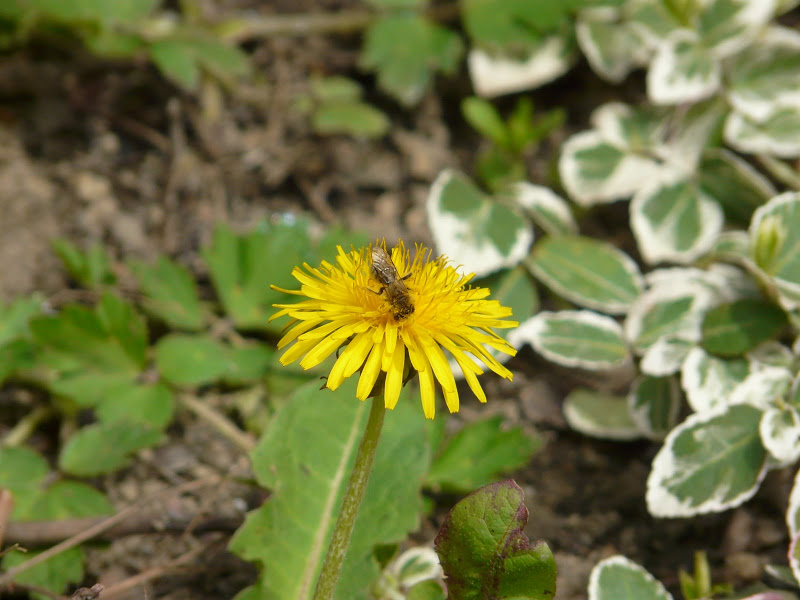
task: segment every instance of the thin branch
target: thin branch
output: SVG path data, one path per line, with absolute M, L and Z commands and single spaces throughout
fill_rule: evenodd
M 142 506 L 152 501 L 169 495 L 182 493 L 212 485 L 217 485 L 221 479 L 217 476 L 189 482 L 183 485 L 156 493 L 129 507 L 74 536 L 44 551 L 40 554 L 0 575 L 0 588 L 9 586 L 17 575 L 65 551 L 97 536 L 133 515 L 142 510 Z
M 178 397 L 180 402 L 202 419 L 209 423 L 220 433 L 230 440 L 246 453 L 249 453 L 255 446 L 255 441 L 253 437 L 239 428 L 226 417 L 206 403 L 199 400 L 189 394 L 180 394 Z

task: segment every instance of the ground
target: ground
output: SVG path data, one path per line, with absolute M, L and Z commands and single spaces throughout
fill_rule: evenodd
M 469 170 L 482 141 L 461 120 L 457 101 L 470 91 L 465 77 L 444 80 L 416 107 L 406 111 L 374 90 L 374 81 L 355 70 L 358 37 L 313 36 L 302 39 L 255 40 L 249 45 L 261 86 L 244 87 L 220 102 L 209 92 L 198 96 L 180 92 L 146 64 L 104 63 L 82 53 L 66 54 L 39 47 L 17 51 L 0 61 L 0 298 L 6 300 L 37 290 L 56 303 L 70 296 L 71 288 L 49 243 L 61 237 L 78 244 L 103 243 L 117 259 L 150 259 L 163 252 L 190 266 L 202 282 L 206 276 L 199 252 L 220 220 L 244 230 L 260 219 L 277 220 L 284 214 L 306 212 L 321 226 L 340 224 L 388 238 L 431 243 L 423 206 L 429 185 L 444 167 Z M 573 375 L 545 363 L 528 348 L 510 362 L 515 381 L 488 380 L 492 402 L 482 407 L 468 400 L 459 418 L 468 420 L 496 411 L 545 439 L 542 449 L 515 479 L 523 487 L 531 514 L 527 535 L 550 543 L 559 567 L 558 600 L 585 599 L 589 571 L 601 559 L 619 552 L 640 563 L 677 592 L 677 569 L 690 569 L 694 550 L 708 550 L 715 579 L 740 585 L 758 579 L 762 563 L 784 560 L 788 539 L 783 519 L 792 473 L 772 472 L 755 499 L 737 510 L 690 520 L 657 520 L 648 515 L 644 502 L 645 481 L 657 444 L 599 442 L 571 432 L 561 416 L 561 401 L 576 381 Z M 224 479 L 216 492 L 165 499 L 154 508 L 154 519 L 175 519 L 195 513 L 233 519 L 263 499 L 232 480 L 247 469 L 241 450 L 189 413 L 180 415 L 169 444 L 144 455 L 134 467 L 98 482 L 119 507 L 176 484 L 212 476 Z M 88 585 L 100 579 L 109 586 L 183 556 L 185 563 L 114 598 L 212 599 L 231 598 L 254 578 L 254 569 L 224 551 L 230 531 L 186 535 L 180 532 L 119 536 L 112 544 L 90 550 Z M 313 135 L 304 117 L 290 108 L 295 94 L 305 89 L 308 74 L 342 73 L 360 79 L 370 96 L 395 122 L 389 136 L 376 142 Z M 581 64 L 569 76 L 531 94 L 537 107 L 567 106 L 569 126 L 529 160 L 531 179 L 547 182 L 558 140 L 586 123 L 590 110 L 613 95 Z M 274 10 L 335 9 L 343 2 L 273 2 Z M 612 207 L 586 226 L 600 231 L 612 228 L 621 213 Z M 425 523 L 417 539 L 430 542 L 445 508 Z M 20 390 L 0 392 L 0 407 L 20 404 Z M 11 412 L 0 413 L 0 433 L 11 425 Z M 32 441 L 46 448 L 48 432 L 40 432 Z M 218 11 L 247 7 L 245 2 L 230 2 Z

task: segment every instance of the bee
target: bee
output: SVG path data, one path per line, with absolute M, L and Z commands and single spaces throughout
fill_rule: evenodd
M 409 290 L 403 281 L 411 275 L 411 272 L 401 278 L 390 256 L 385 249 L 379 246 L 373 246 L 371 250 L 372 265 L 371 270 L 373 275 L 382 285 L 377 294 L 385 293 L 388 302 L 392 308 L 392 315 L 396 321 L 401 321 L 414 313 L 415 308 L 409 294 Z

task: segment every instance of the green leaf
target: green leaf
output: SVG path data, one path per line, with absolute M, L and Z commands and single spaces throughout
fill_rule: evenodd
M 579 388 L 571 392 L 565 400 L 563 409 L 565 418 L 572 428 L 586 435 L 603 439 L 622 440 L 630 440 L 642 437 L 642 432 L 631 416 L 626 399 L 622 397 L 598 392 L 593 390 Z
M 756 299 L 744 299 L 723 304 L 706 313 L 702 326 L 703 340 L 703 347 L 710 353 L 725 357 L 741 355 L 763 342 L 776 336 L 788 324 L 784 311 L 774 304 Z
M 673 600 L 672 596 L 661 583 L 639 565 L 622 556 L 618 555 L 603 560 L 594 567 L 590 576 L 588 591 L 588 600 Z
M 513 54 L 521 55 L 528 51 L 547 33 L 557 31 L 562 24 L 566 22 L 572 10 L 581 4 L 581 0 L 563 0 L 559 2 L 550 2 L 546 0 L 461 0 L 461 13 L 465 28 L 475 44 L 493 51 L 504 50 Z
M 408 592 L 406 596 L 406 600 L 446 600 L 446 595 L 440 584 L 434 581 L 428 580 L 414 585 Z
M 656 517 L 683 517 L 721 511 L 740 505 L 755 494 L 767 471 L 767 453 L 762 445 L 759 432 L 761 412 L 746 403 L 727 407 L 723 412 L 700 413 L 692 415 L 668 435 L 663 446 L 655 457 L 648 481 L 646 498 L 649 512 Z
M 431 188 L 427 203 L 428 220 L 438 251 L 480 277 L 503 268 L 516 266 L 526 255 L 533 238 L 532 228 L 517 212 L 493 200 L 481 192 L 469 178 L 454 170 L 445 170 L 437 178 Z
M 260 379 L 270 372 L 273 367 L 275 353 L 273 349 L 263 344 L 254 343 L 235 347 L 228 349 L 230 362 L 229 369 L 224 378 L 225 382 L 232 385 L 243 385 Z
M 344 103 L 358 101 L 362 95 L 362 89 L 359 83 L 349 78 L 341 76 L 322 77 L 312 76 L 309 83 L 314 97 L 322 103 L 335 103 L 340 102 Z
M 565 366 L 596 370 L 605 370 L 621 366 L 631 358 L 622 335 L 622 330 L 618 323 L 612 318 L 589 311 L 562 311 L 556 312 L 544 311 L 525 322 L 509 334 L 509 341 L 516 347 L 520 347 L 522 343 L 527 342 L 539 353 L 549 360 Z
M 682 385 L 689 403 L 693 410 L 698 413 L 708 412 L 726 405 L 729 398 L 739 384 L 745 380 L 749 372 L 749 366 L 747 361 L 743 359 L 725 359 L 712 356 L 705 352 L 702 348 L 696 347 L 689 352 L 682 366 Z
M 49 386 L 57 393 L 67 395 L 86 405 L 94 404 L 103 385 L 110 385 L 135 378 L 144 366 L 147 343 L 147 334 L 145 322 L 134 310 L 132 306 L 106 292 L 94 311 L 75 305 L 66 306 L 58 315 L 37 317 L 29 323 L 35 342 L 40 346 L 40 362 L 52 370 Z
M 29 331 L 28 323 L 32 317 L 42 312 L 43 304 L 43 299 L 37 295 L 27 297 L 22 297 L 17 299 L 7 306 L 0 303 L 0 346 L 9 342 L 18 337 L 27 335 Z
M 231 370 L 231 360 L 227 346 L 211 337 L 203 334 L 193 335 L 170 334 L 159 341 L 155 349 L 155 355 L 156 365 L 164 379 L 175 385 L 186 386 L 197 386 L 211 383 L 220 379 Z
M 222 79 L 246 76 L 250 70 L 250 64 L 247 55 L 237 48 L 226 45 L 211 37 L 194 34 L 189 37 L 185 36 L 161 39 L 152 43 L 149 48 L 150 57 L 162 73 L 178 85 L 188 90 L 195 90 L 199 82 L 201 71 L 205 70 Z
M 502 418 L 498 416 L 472 423 L 466 426 L 450 439 L 445 441 L 444 446 L 434 458 L 427 476 L 426 486 L 434 489 L 457 493 L 465 493 L 490 482 L 499 476 L 510 472 L 527 464 L 541 442 L 527 436 L 521 428 L 503 429 Z
M 365 0 L 367 3 L 372 5 L 379 9 L 389 10 L 391 9 L 395 10 L 400 9 L 411 9 L 424 7 L 428 4 L 428 0 Z
M 50 520 L 54 521 L 66 519 L 110 515 L 115 513 L 115 508 L 105 495 L 94 488 L 83 483 L 71 481 L 56 481 L 56 482 L 42 490 L 23 516 L 19 517 L 25 520 Z
M 99 420 L 105 423 L 125 421 L 144 424 L 160 430 L 171 422 L 174 408 L 174 402 L 172 393 L 166 385 L 159 383 L 152 385 L 137 385 L 129 383 L 125 383 L 110 394 L 104 396 L 97 406 L 95 412 Z
M 632 228 L 640 251 L 645 261 L 651 264 L 668 261 L 682 263 L 690 262 L 710 249 L 721 230 L 724 218 L 720 205 L 702 191 L 696 184 L 678 179 L 670 178 L 655 181 L 641 189 L 633 199 L 630 207 Z
M 647 78 L 647 90 L 649 98 L 654 104 L 665 105 L 697 102 L 710 97 L 719 88 L 721 81 L 721 68 L 719 63 L 708 51 L 697 37 L 695 33 L 685 29 L 676 29 L 659 46 L 651 62 Z
M 638 378 L 634 383 L 628 398 L 628 412 L 638 429 L 654 439 L 660 439 L 667 435 L 677 423 L 682 399 L 680 387 L 675 377 L 660 377 L 644 376 Z
M 162 74 L 182 88 L 189 90 L 195 90 L 199 84 L 200 72 L 192 46 L 182 39 L 164 39 L 156 41 L 150 45 L 149 50 L 150 58 Z
M 215 231 L 213 245 L 205 250 L 203 254 L 216 290 L 226 312 L 234 321 L 237 327 L 245 329 L 269 329 L 277 333 L 283 327 L 283 323 L 268 325 L 267 320 L 275 311 L 271 304 L 296 300 L 297 298 L 271 289 L 270 284 L 286 289 L 296 289 L 299 284 L 291 275 L 293 268 L 302 264 L 309 252 L 310 243 L 305 223 L 299 222 L 291 225 L 268 226 L 263 230 L 240 236 L 235 235 L 230 229 L 221 225 Z
M 321 550 L 327 546 L 370 407 L 355 399 L 355 381 L 348 380 L 337 391 L 320 390 L 318 381 L 305 385 L 280 409 L 252 454 L 254 472 L 260 484 L 273 491 L 263 506 L 250 514 L 231 542 L 231 550 L 246 560 L 258 561 L 263 567 L 262 596 L 277 600 L 302 600 L 311 598 L 324 554 Z M 422 411 L 414 398 L 405 393 L 396 408 L 387 414 L 373 469 L 351 540 L 335 596 L 356 600 L 365 600 L 369 586 L 379 573 L 372 554 L 375 545 L 401 540 L 418 527 L 421 507 L 420 490 L 429 461 L 427 439 Z
M 776 107 L 770 114 L 763 119 L 757 121 L 738 112 L 734 111 L 730 113 L 725 123 L 724 134 L 726 142 L 741 152 L 749 154 L 764 154 L 792 159 L 800 154 L 800 108 L 793 105 Z
M 461 600 L 481 600 L 487 598 L 513 598 L 519 600 L 549 600 L 554 598 L 556 590 L 556 565 L 549 547 L 542 541 L 531 543 L 523 531 L 528 520 L 528 510 L 524 503 L 523 492 L 512 479 L 484 486 L 461 501 L 448 514 L 434 543 L 445 573 L 449 597 Z
M 526 182 L 522 182 L 514 186 L 512 193 L 516 204 L 526 212 L 535 223 L 552 236 L 578 234 L 578 227 L 570 206 L 565 200 L 546 187 L 532 184 Z
M 748 224 L 754 210 L 763 204 L 776 193 L 772 184 L 749 164 L 734 154 L 722 148 L 714 148 L 704 152 L 698 169 L 700 189 L 720 204 L 730 220 Z
M 468 123 L 480 133 L 501 147 L 509 147 L 511 144 L 510 133 L 500 114 L 491 102 L 482 98 L 474 97 L 469 97 L 462 100 L 461 107 L 462 114 Z
M 55 250 L 71 277 L 80 284 L 90 289 L 94 289 L 115 283 L 116 278 L 110 267 L 110 259 L 104 248 L 96 243 L 84 252 L 66 240 L 56 240 L 52 242 Z
M 72 547 L 52 557 L 41 563 L 22 572 L 12 579 L 16 582 L 23 585 L 29 585 L 44 588 L 56 594 L 62 594 L 69 583 L 80 583 L 84 576 L 83 564 L 84 556 L 82 549 L 78 547 Z M 23 563 L 37 556 L 41 552 L 22 552 L 14 550 L 4 556 L 0 565 L 4 572 Z M 51 596 L 35 593 L 30 596 L 36 600 L 50 600 Z
M 762 442 L 773 458 L 781 464 L 790 465 L 797 461 L 800 456 L 800 417 L 794 407 L 783 407 L 781 408 L 771 408 L 765 411 L 762 417 L 759 429 Z
M 205 315 L 199 299 L 196 285 L 193 277 L 186 268 L 164 257 L 160 257 L 154 266 L 136 261 L 130 263 L 131 269 L 138 280 L 144 294 L 142 305 L 149 314 L 165 322 L 170 327 L 192 331 L 201 330 L 205 325 Z
M 761 122 L 781 106 L 790 106 L 797 103 L 800 84 L 800 34 L 793 29 L 772 25 L 763 34 L 753 41 L 739 54 L 732 59 L 727 76 L 727 92 L 732 104 L 742 115 Z
M 713 0 L 707 8 L 698 12 L 697 30 L 708 50 L 718 57 L 730 56 L 751 44 L 756 36 L 768 22 L 772 18 L 774 9 L 773 4 L 748 0 Z
M 366 102 L 354 102 L 332 102 L 324 104 L 315 110 L 312 119 L 312 125 L 315 132 L 321 135 L 327 135 L 344 134 L 359 138 L 374 139 L 384 136 L 389 130 L 391 123 L 387 116 L 381 111 Z
M 63 447 L 59 457 L 59 466 L 63 471 L 80 476 L 93 476 L 111 473 L 125 466 L 132 454 L 142 449 L 159 443 L 162 438 L 161 434 L 152 428 L 143 424 L 119 421 L 92 425 L 83 428 L 74 434 Z
M 620 20 L 619 11 L 610 11 L 604 8 L 596 11 L 584 10 L 579 13 L 575 28 L 578 44 L 593 70 L 604 79 L 615 84 L 621 83 L 634 68 L 646 64 L 649 59 L 649 48 L 645 38 L 633 20 Z
M 418 15 L 412 13 L 391 15 L 378 18 L 367 29 L 360 62 L 361 67 L 378 72 L 378 86 L 407 106 L 415 104 L 422 98 L 431 81 L 434 72 L 439 70 L 445 73 L 454 73 L 463 52 L 463 45 L 458 35 Z
M 584 236 L 547 236 L 536 244 L 528 264 L 533 274 L 556 293 L 579 305 L 613 314 L 625 313 L 644 288 L 643 279 L 636 263 L 626 254 L 609 243 L 586 237 Z
M 59 0 L 34 0 L 28 4 L 51 18 L 67 21 L 95 21 L 130 23 L 147 17 L 160 4 L 161 0 L 117 0 L 113 2 L 108 2 L 104 0 L 78 0 L 66 3 Z
M 19 520 L 29 513 L 29 508 L 39 495 L 41 487 L 49 471 L 48 465 L 44 458 L 32 450 L 24 447 L 0 447 L 0 488 L 5 488 L 12 493 L 14 501 L 12 519 Z

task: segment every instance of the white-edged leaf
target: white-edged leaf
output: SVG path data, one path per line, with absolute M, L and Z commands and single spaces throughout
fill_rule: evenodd
M 668 592 L 664 586 L 642 567 L 623 556 L 618 555 L 605 559 L 597 564 L 591 572 L 588 589 L 588 600 L 673 600 L 673 596 Z
M 513 198 L 517 205 L 528 213 L 535 223 L 551 235 L 577 234 L 578 227 L 570 207 L 567 201 L 547 187 L 524 182 L 515 185 L 512 191 Z
M 618 102 L 610 102 L 600 106 L 592 112 L 590 119 L 593 128 L 599 132 L 603 139 L 618 147 L 623 148 L 630 152 L 643 152 L 661 156 L 666 148 L 664 144 L 665 137 L 668 133 L 672 134 L 669 110 L 661 107 L 656 107 L 646 104 L 634 106 Z
M 565 418 L 572 428 L 586 435 L 602 439 L 608 439 L 624 441 L 636 439 L 642 437 L 642 433 L 630 414 L 626 398 L 587 389 L 576 389 L 569 394 L 565 400 L 563 408 Z
M 771 229 L 775 230 L 773 246 L 766 256 L 762 251 L 757 261 L 759 267 L 769 276 L 779 292 L 781 304 L 787 311 L 800 306 L 800 192 L 787 192 L 777 196 L 755 211 L 749 230 L 752 248 L 759 254 L 759 245 L 764 242 L 758 239 Z
M 449 169 L 442 172 L 432 185 L 427 202 L 428 221 L 438 250 L 449 257 L 456 264 L 463 265 L 464 269 L 480 277 L 503 268 L 516 266 L 527 254 L 533 239 L 532 226 L 515 211 L 483 194 L 469 178 L 459 172 Z
M 608 141 L 597 131 L 590 130 L 579 133 L 571 137 L 564 143 L 559 161 L 559 173 L 563 184 L 572 199 L 583 206 L 616 201 L 630 197 L 645 183 L 657 175 L 659 167 L 655 161 L 642 155 L 637 155 Z
M 746 379 L 749 371 L 749 366 L 747 360 L 741 358 L 725 359 L 712 356 L 699 347 L 695 347 L 688 354 L 682 366 L 681 373 L 681 382 L 689 404 L 696 413 L 707 413 L 722 408 L 729 403 L 728 399 L 738 385 Z
M 738 230 L 731 230 L 729 231 L 723 231 L 717 238 L 710 252 L 712 256 L 740 263 L 749 261 L 750 248 L 749 237 L 746 231 Z
M 731 404 L 748 404 L 761 410 L 767 410 L 773 407 L 788 394 L 792 384 L 792 373 L 788 368 L 780 366 L 763 366 L 755 369 L 751 361 L 749 368 L 750 372 L 744 380 L 733 391 L 727 401 Z
M 704 151 L 698 171 L 700 187 L 708 196 L 715 199 L 723 208 L 727 215 L 742 222 L 749 222 L 753 211 L 774 196 L 776 192 L 770 181 L 748 163 L 729 151 L 721 148 L 715 148 Z M 719 243 L 719 235 L 714 245 Z
M 747 404 L 730 406 L 721 411 L 694 414 L 670 432 L 654 460 L 647 484 L 646 500 L 649 512 L 656 517 L 685 517 L 713 512 L 719 512 L 740 505 L 754 495 L 767 472 L 767 453 L 762 444 L 759 432 L 760 411 Z
M 788 507 L 786 513 L 786 523 L 792 538 L 796 537 L 800 530 L 800 469 L 796 474 L 791 492 L 789 498 Z
M 528 263 L 533 274 L 556 293 L 579 305 L 612 314 L 624 314 L 643 289 L 643 279 L 636 263 L 626 254 L 610 244 L 586 236 L 547 236 L 535 246 Z
M 680 29 L 671 33 L 659 46 L 651 62 L 647 77 L 647 90 L 649 99 L 655 104 L 668 105 L 695 102 L 708 98 L 719 88 L 721 80 L 721 69 L 719 64 L 702 44 L 694 32 L 684 29 Z
M 689 263 L 710 249 L 722 228 L 724 216 L 720 205 L 698 188 L 696 184 L 670 175 L 655 180 L 638 191 L 631 202 L 631 225 L 643 258 L 650 264 L 666 261 L 681 263 Z
M 778 106 L 800 106 L 800 33 L 794 29 L 778 26 L 772 26 L 765 29 L 760 36 L 732 61 L 727 76 L 728 99 L 736 110 L 757 122 L 766 120 Z
M 800 155 L 800 106 L 778 106 L 762 121 L 755 121 L 736 111 L 731 112 L 725 122 L 724 133 L 726 142 L 736 149 L 744 153 L 757 154 L 765 154 L 788 158 L 792 158 Z
M 576 367 L 593 370 L 606 370 L 624 365 L 630 358 L 627 347 L 622 336 L 622 329 L 618 323 L 610 317 L 590 311 L 563 311 L 557 312 L 543 311 L 523 323 L 509 334 L 509 342 L 516 347 L 527 342 L 539 353 L 549 360 L 568 367 Z
M 712 0 L 704 10 L 700 12 L 697 27 L 698 32 L 709 52 L 718 59 L 730 56 L 748 46 L 773 15 L 775 7 L 775 0 Z
M 794 356 L 791 349 L 776 340 L 769 340 L 748 351 L 745 356 L 750 363 L 752 371 L 765 367 L 782 367 L 791 370 L 794 362 Z
M 788 553 L 789 562 L 791 570 L 796 580 L 800 582 L 800 535 L 795 534 L 792 538 Z
M 771 408 L 765 411 L 762 416 L 759 429 L 763 445 L 778 462 L 785 465 L 792 464 L 800 458 L 800 417 L 792 407 L 785 408 Z
M 694 347 L 694 343 L 680 338 L 661 337 L 654 343 L 647 348 L 642 356 L 639 367 L 643 374 L 661 377 L 678 372 L 689 351 Z
M 731 108 L 720 98 L 715 96 L 706 101 L 697 103 L 679 111 L 680 117 L 676 118 L 675 109 L 670 108 L 673 117 L 677 122 L 669 133 L 664 135 L 668 140 L 665 151 L 665 161 L 669 166 L 670 170 L 683 174 L 688 178 L 696 179 L 699 170 L 698 166 L 705 150 L 711 145 L 715 146 L 719 128 Z
M 574 59 L 569 46 L 563 37 L 554 35 L 546 38 L 532 51 L 526 59 L 521 61 L 510 57 L 494 56 L 479 48 L 471 49 L 468 55 L 468 67 L 473 86 L 477 95 L 487 98 L 535 88 L 559 77 L 569 69 Z
M 646 433 L 651 439 L 660 439 L 667 435 L 677 423 L 681 404 L 680 387 L 675 377 L 656 377 L 647 376 L 637 378 L 632 387 L 627 399 L 630 416 L 640 430 Z
M 587 8 L 579 12 L 575 28 L 578 44 L 593 70 L 601 77 L 613 83 L 620 83 L 633 69 L 646 64 L 650 51 L 639 28 L 629 21 L 619 19 L 620 11 L 610 7 Z

